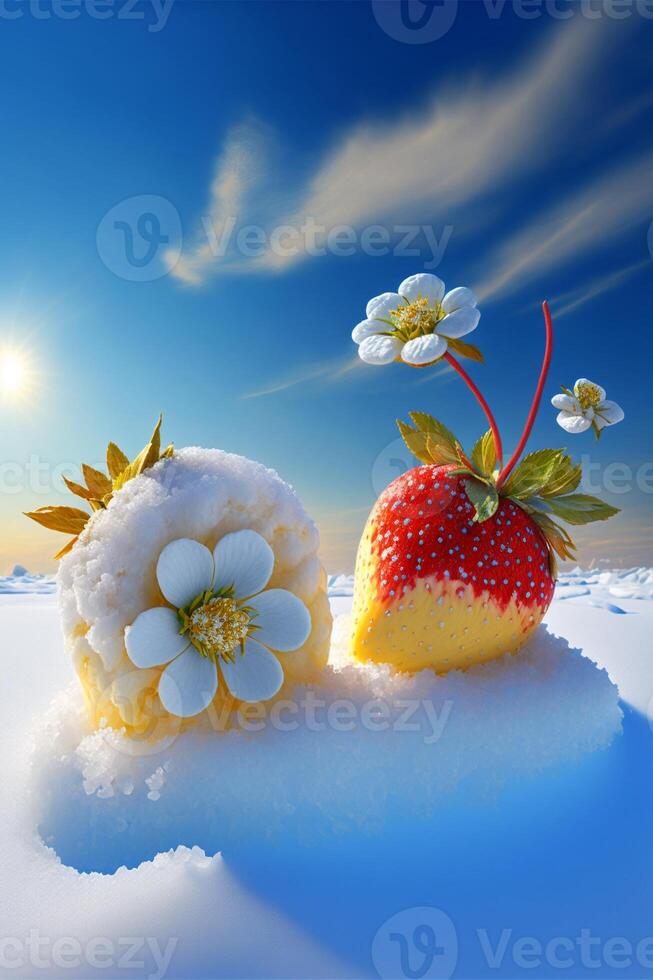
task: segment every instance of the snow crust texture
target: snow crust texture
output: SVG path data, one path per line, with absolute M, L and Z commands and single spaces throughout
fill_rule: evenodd
M 66 863 L 81 869 L 110 871 L 123 864 L 133 866 L 181 843 L 194 844 L 211 853 L 254 839 L 308 845 L 345 834 L 373 835 L 398 825 L 411 826 L 416 819 L 428 819 L 452 798 L 493 796 L 505 784 L 572 761 L 608 745 L 622 727 L 617 689 L 604 671 L 542 626 L 517 655 L 440 677 L 428 670 L 412 676 L 396 674 L 388 666 L 358 665 L 349 659 L 350 617 L 344 614 L 336 620 L 330 665 L 320 676 L 319 684 L 293 686 L 277 704 L 221 721 L 230 728 L 217 739 L 211 732 L 191 730 L 157 744 L 131 739 L 115 730 L 90 731 L 76 691 L 63 695 L 51 709 L 37 741 L 33 787 L 40 809 L 40 833 Z
M 276 564 L 269 586 L 290 590 L 302 600 L 311 614 L 312 630 L 302 649 L 280 656 L 287 683 L 311 679 L 328 660 L 331 617 L 326 590 L 326 577 L 317 555 L 319 533 L 293 490 L 273 471 L 242 457 L 215 450 L 187 447 L 128 483 L 112 500 L 108 508 L 95 514 L 72 551 L 61 560 L 58 576 L 59 605 L 66 644 L 84 688 L 93 726 L 124 725 L 138 733 L 146 729 L 153 715 L 161 719 L 166 715 L 155 693 L 158 670 L 135 670 L 124 649 L 124 630 L 143 610 L 162 603 L 155 574 L 159 554 L 170 541 L 184 537 L 195 539 L 212 548 L 227 533 L 250 527 L 264 537 L 273 549 Z M 185 725 L 212 727 L 206 711 Z

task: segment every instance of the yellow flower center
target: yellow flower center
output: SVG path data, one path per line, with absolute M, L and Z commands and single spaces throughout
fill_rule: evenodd
M 576 396 L 580 405 L 583 410 L 596 407 L 601 401 L 601 393 L 598 387 L 591 383 L 587 382 L 579 385 L 576 390 Z
M 429 300 L 424 297 L 419 297 L 414 302 L 402 305 L 393 310 L 390 315 L 396 328 L 395 333 L 400 339 L 407 341 L 425 335 L 433 333 L 438 322 L 445 315 L 439 304 L 436 308 L 429 305 Z
M 192 612 L 188 618 L 188 637 L 202 655 L 212 658 L 221 657 L 225 659 L 232 659 L 234 649 L 247 637 L 251 622 L 250 617 L 244 609 L 240 608 L 233 598 L 213 598 Z

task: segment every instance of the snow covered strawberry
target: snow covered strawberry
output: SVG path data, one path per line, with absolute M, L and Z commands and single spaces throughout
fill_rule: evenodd
M 469 666 L 517 650 L 542 619 L 552 599 L 554 590 L 547 542 L 536 523 L 518 505 L 503 497 L 494 515 L 480 524 L 465 487 L 465 481 L 452 464 L 443 466 L 423 465 L 403 474 L 386 488 L 371 511 L 358 553 L 354 605 L 354 652 L 359 660 L 390 663 L 402 671 L 417 671 L 429 666 L 441 671 Z

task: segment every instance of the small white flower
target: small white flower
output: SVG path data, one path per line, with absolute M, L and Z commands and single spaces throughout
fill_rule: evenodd
M 598 437 L 604 427 L 615 424 L 624 419 L 624 412 L 618 404 L 612 401 L 606 400 L 606 392 L 602 387 L 584 378 L 576 380 L 573 391 L 566 389 L 564 394 L 558 394 L 552 398 L 552 405 L 559 410 L 557 417 L 558 424 L 568 432 L 574 434 L 581 433 L 592 427 Z
M 167 545 L 160 554 L 156 571 L 159 588 L 170 606 L 160 606 L 143 611 L 125 631 L 125 643 L 128 655 L 137 667 L 145 669 L 167 664 L 159 680 L 159 698 L 168 712 L 181 717 L 191 717 L 203 711 L 213 700 L 219 685 L 218 664 L 227 687 L 233 696 L 245 702 L 259 702 L 273 697 L 283 684 L 283 668 L 272 650 L 283 652 L 296 650 L 304 644 L 311 631 L 310 615 L 304 604 L 291 592 L 281 589 L 264 590 L 272 574 L 274 562 L 273 550 L 259 533 L 248 529 L 228 534 L 220 540 L 212 552 L 202 544 L 190 539 L 178 539 Z
M 359 347 L 359 357 L 368 364 L 381 365 L 401 360 L 412 366 L 421 367 L 434 363 L 446 353 L 449 339 L 461 338 L 475 329 L 480 319 L 480 313 L 476 308 L 477 301 L 473 291 L 465 287 L 458 287 L 445 294 L 445 286 L 442 280 L 431 274 L 417 274 L 404 279 L 396 293 L 388 292 L 371 299 L 367 305 L 366 318 L 353 329 L 352 338 Z

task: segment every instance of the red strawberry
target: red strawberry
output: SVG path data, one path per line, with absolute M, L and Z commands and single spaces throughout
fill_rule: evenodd
M 354 593 L 354 654 L 359 660 L 394 664 L 398 669 L 413 672 L 430 666 L 440 672 L 467 667 L 517 650 L 542 620 L 555 592 L 547 544 L 538 526 L 520 507 L 503 497 L 494 515 L 479 524 L 460 475 L 449 475 L 454 465 L 422 465 L 405 473 L 386 488 L 371 512 L 358 552 Z

